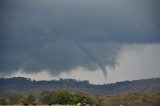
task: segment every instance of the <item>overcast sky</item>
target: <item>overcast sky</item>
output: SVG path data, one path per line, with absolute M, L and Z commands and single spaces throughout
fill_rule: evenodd
M 7 77 L 20 76 L 27 77 L 38 80 L 48 80 L 62 78 L 74 78 L 82 80 L 88 80 L 92 83 L 106 83 L 127 80 L 141 79 L 145 78 L 160 77 L 160 12 L 159 10 L 160 4 L 159 0 L 34 0 L 30 1 L 22 0 L 1 0 L 0 3 L 0 66 L 0 77 Z

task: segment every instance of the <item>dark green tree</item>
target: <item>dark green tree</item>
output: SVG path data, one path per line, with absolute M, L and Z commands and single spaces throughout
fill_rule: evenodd
M 57 103 L 60 104 L 72 104 L 71 101 L 72 95 L 69 91 L 65 90 L 59 90 L 58 93 Z
M 93 104 L 93 102 L 94 102 L 92 97 L 90 96 L 88 96 L 90 95 L 84 92 L 78 92 L 74 94 L 75 102 L 76 103 L 82 103 L 80 102 L 85 103 Z
M 46 91 L 42 91 L 42 93 L 41 93 L 39 98 L 39 102 L 43 104 L 55 104 L 57 100 L 57 92 L 56 91 L 44 90 Z

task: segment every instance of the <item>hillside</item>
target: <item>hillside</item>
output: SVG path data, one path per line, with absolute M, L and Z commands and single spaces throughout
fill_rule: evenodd
M 102 96 L 98 97 L 98 101 L 100 105 L 101 106 L 160 106 L 160 93 L 143 93 L 145 94 L 137 93 L 124 93 L 126 94 L 121 94 L 109 96 L 105 95 L 107 96 Z
M 47 89 L 52 90 L 60 89 L 64 89 L 64 88 L 74 92 L 75 91 L 83 91 L 87 92 L 92 95 L 104 95 L 108 94 L 108 95 L 125 93 L 129 92 L 138 93 L 147 93 L 156 92 L 160 92 L 160 78 L 144 79 L 142 80 L 126 81 L 114 83 L 109 84 L 99 85 L 90 84 L 89 81 L 80 81 L 73 79 L 63 79 L 47 81 L 37 81 L 26 78 L 20 77 L 15 77 L 13 78 L 0 78 L 0 96 L 6 95 L 6 94 L 10 93 L 15 92 L 27 95 L 32 93 L 37 94 L 42 91 Z

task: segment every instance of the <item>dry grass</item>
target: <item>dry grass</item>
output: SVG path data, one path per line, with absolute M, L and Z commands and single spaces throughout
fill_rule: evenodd
M 50 105 L 53 106 L 77 106 L 75 105 Z M 0 105 L 1 106 L 25 106 L 23 105 Z M 38 106 L 50 106 L 48 105 L 35 105 Z M 30 106 L 36 106 L 34 105 L 27 105 Z

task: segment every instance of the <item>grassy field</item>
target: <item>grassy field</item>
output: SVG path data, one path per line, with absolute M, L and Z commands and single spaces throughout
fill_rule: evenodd
M 75 105 L 50 105 L 53 106 L 77 106 Z M 24 106 L 22 105 L 0 105 L 1 106 Z M 47 105 L 35 105 L 38 106 L 49 106 Z M 30 106 L 34 106 L 32 105 L 27 105 Z

